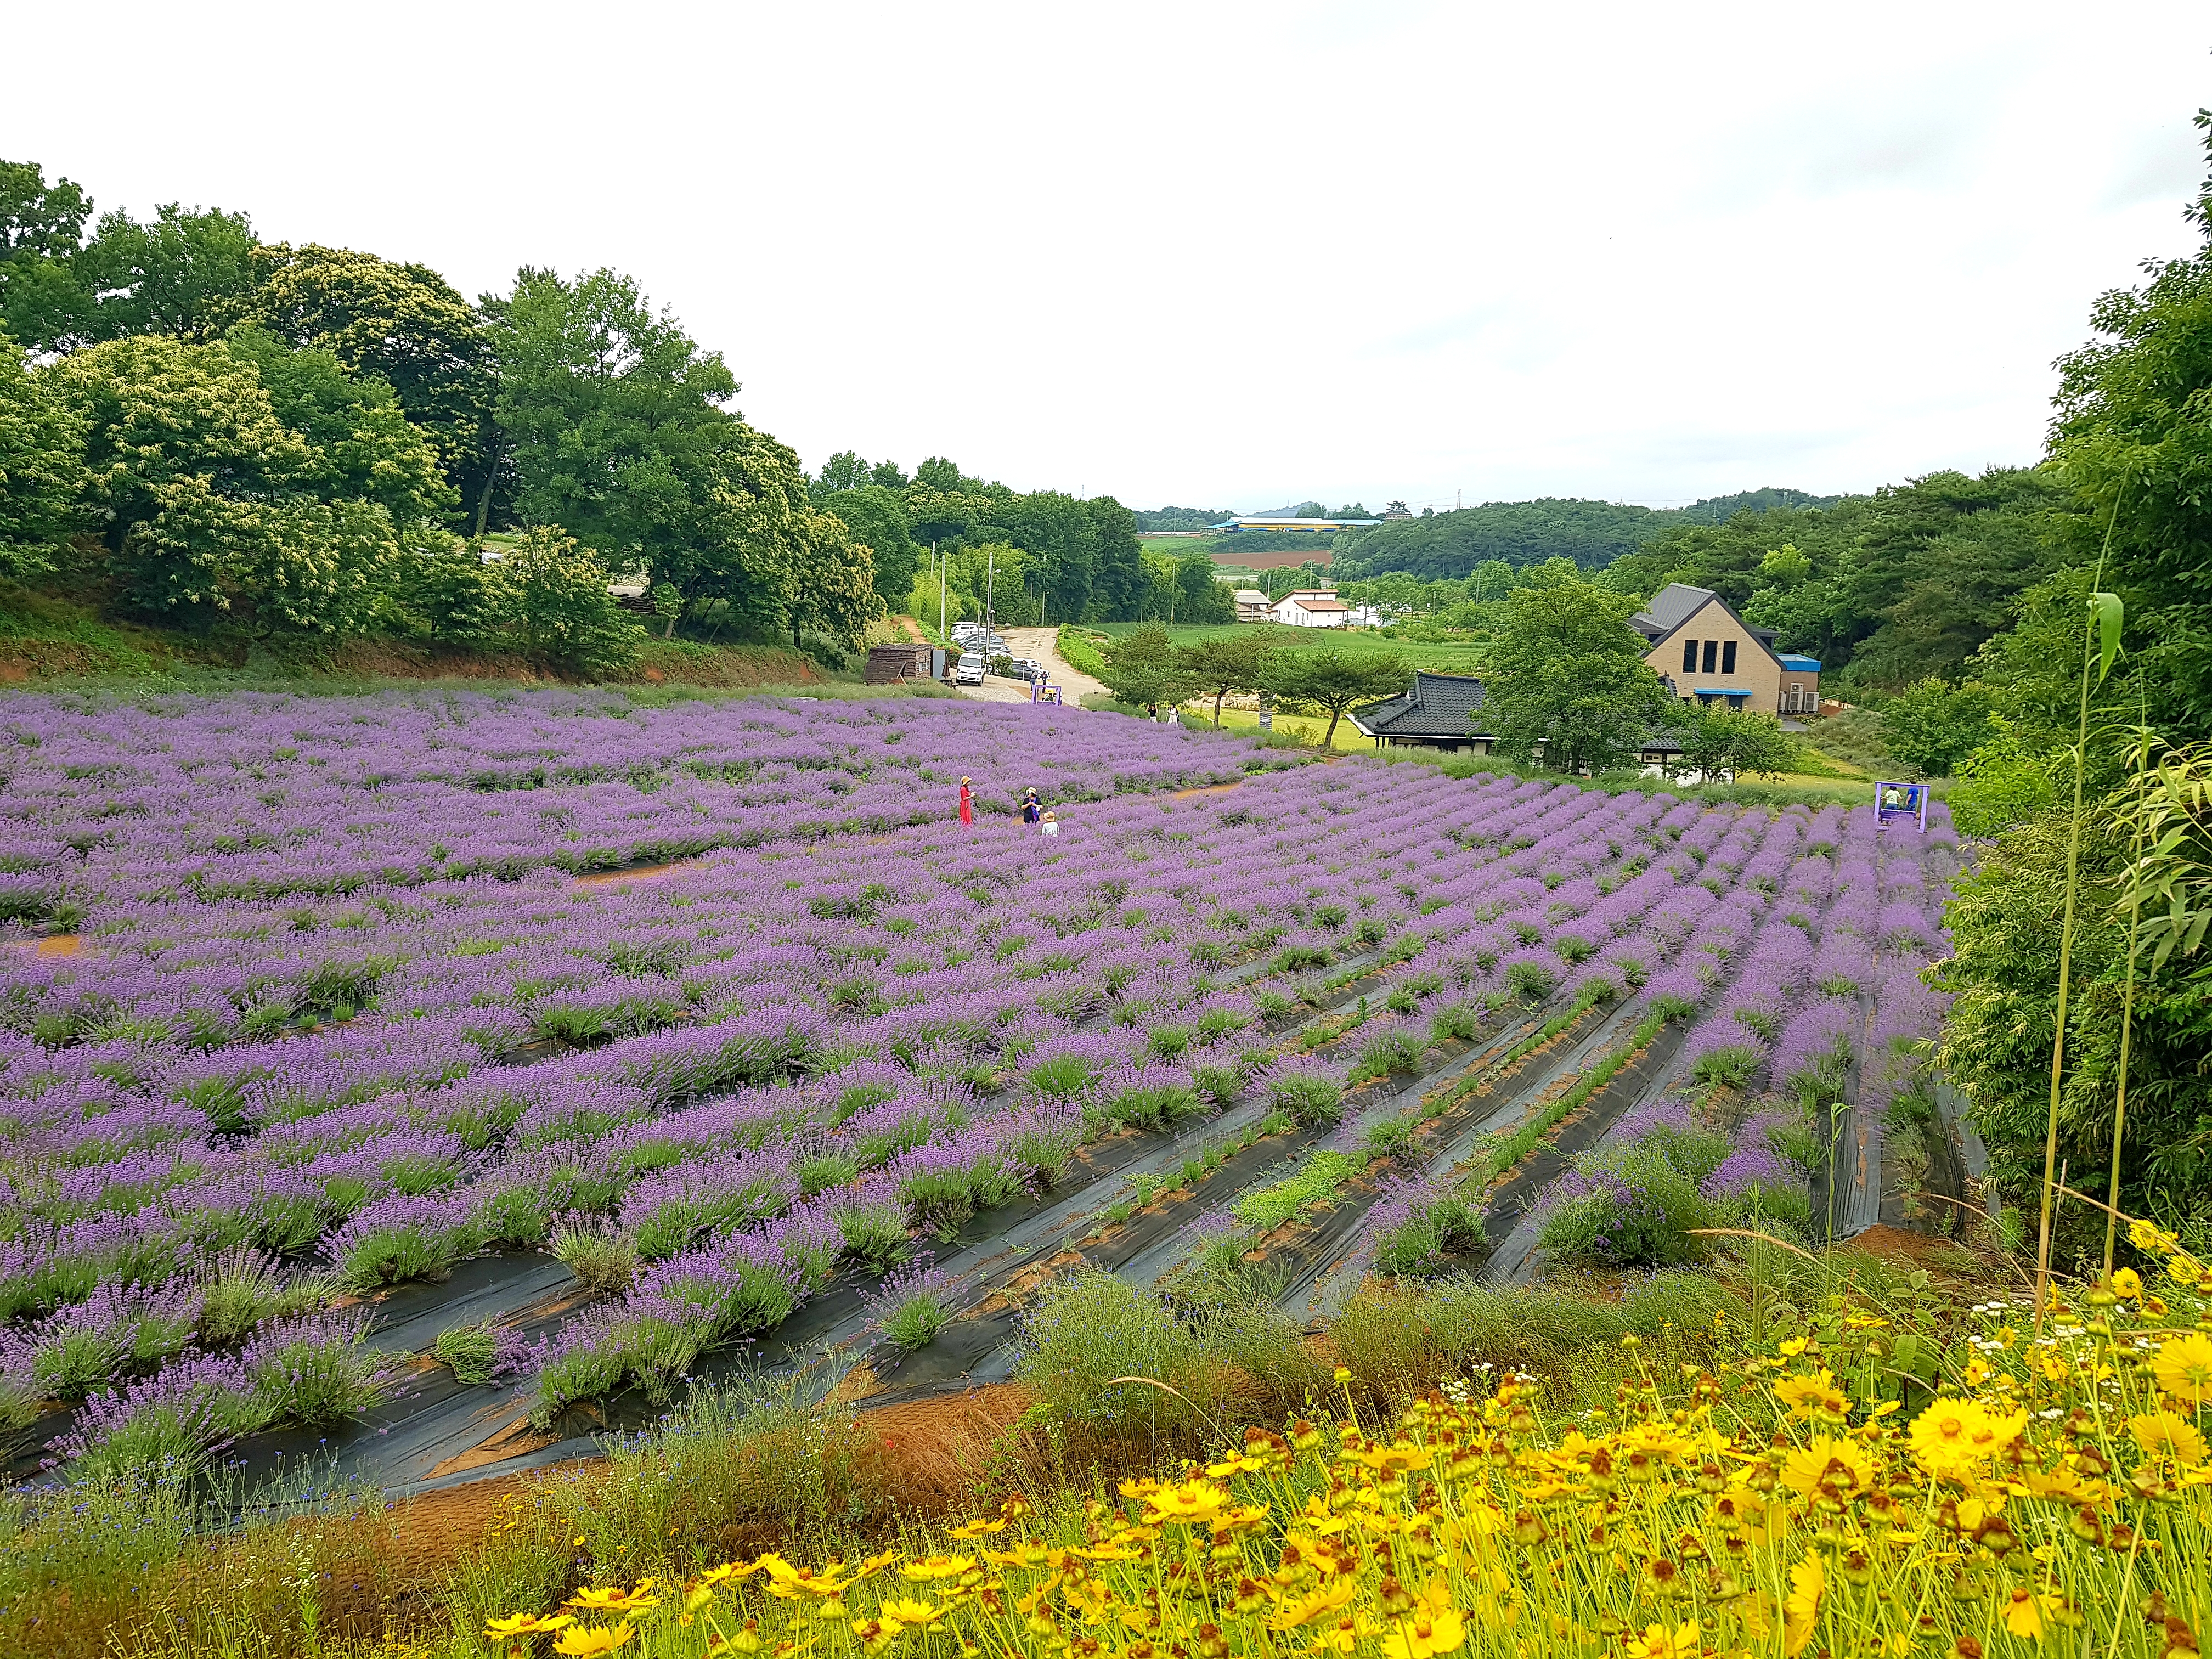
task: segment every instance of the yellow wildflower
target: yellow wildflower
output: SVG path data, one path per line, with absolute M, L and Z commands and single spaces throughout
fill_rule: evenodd
M 586 1588 L 572 1595 L 565 1604 L 585 1611 L 624 1613 L 646 1610 L 659 1605 L 659 1598 L 646 1594 L 656 1581 L 648 1577 L 640 1582 L 635 1589 L 627 1592 L 613 1588 Z
M 886 1601 L 878 1609 L 878 1616 L 885 1624 L 901 1626 L 927 1626 L 941 1618 L 945 1609 L 929 1601 L 901 1596 Z
M 1629 1659 L 1681 1659 L 1698 1652 L 1702 1632 L 1698 1622 L 1693 1620 L 1669 1632 L 1666 1626 L 1656 1623 L 1647 1626 L 1640 1637 L 1633 1637 L 1624 1644 L 1624 1651 Z
M 1820 1607 L 1825 1587 L 1825 1573 L 1820 1556 L 1810 1555 L 1790 1569 L 1791 1589 L 1784 1604 L 1785 1654 L 1793 1659 L 1808 1645 L 1817 1626 Z
M 2169 1411 L 2161 1410 L 2154 1413 L 2135 1416 L 2129 1420 L 2130 1432 L 2147 1457 L 2167 1456 L 2184 1467 L 2193 1467 L 2204 1462 L 2208 1446 L 2204 1436 L 2185 1420 Z
M 1451 1603 L 1449 1586 L 1440 1581 L 1420 1591 L 1411 1615 L 1397 1622 L 1397 1628 L 1383 1638 L 1382 1648 L 1389 1659 L 1432 1659 L 1432 1656 L 1455 1651 L 1465 1643 L 1467 1632 L 1462 1616 Z
M 1150 1519 L 1158 1522 L 1176 1522 L 1187 1524 L 1211 1524 L 1229 1504 L 1229 1493 L 1223 1488 L 1203 1478 L 1195 1478 L 1178 1485 L 1164 1488 L 1152 1498 Z
M 2196 1408 L 2212 1400 L 2212 1338 L 2199 1333 L 2191 1333 L 2162 1344 L 2150 1366 L 2160 1388 L 2179 1403 Z
M 974 1558 L 957 1555 L 951 1556 L 932 1555 L 921 1560 L 908 1562 L 900 1568 L 902 1576 L 919 1583 L 959 1577 L 976 1565 Z
M 1358 1454 L 1358 1461 L 1379 1473 L 1388 1475 L 1401 1475 L 1429 1468 L 1433 1462 L 1431 1454 L 1424 1448 L 1401 1442 L 1390 1445 L 1376 1447 Z
M 1280 1632 L 1303 1626 L 1322 1615 L 1345 1607 L 1358 1591 L 1358 1579 L 1347 1575 L 1326 1581 L 1304 1595 L 1280 1599 L 1268 1623 L 1270 1629 Z
M 2001 1614 L 2007 1630 L 2016 1638 L 2042 1642 L 2045 1634 L 2047 1617 L 2062 1610 L 2063 1598 L 2047 1592 L 2039 1595 L 2023 1586 L 2013 1589 Z
M 2018 1437 L 2026 1423 L 2025 1413 L 1993 1413 L 1977 1402 L 1938 1399 L 1927 1407 L 1912 1424 L 1908 1436 L 1916 1455 L 1925 1468 L 1936 1474 L 1960 1474 L 2000 1453 Z
M 574 1623 L 574 1615 L 562 1613 L 549 1617 L 528 1614 L 520 1614 L 487 1620 L 485 1633 L 488 1638 L 495 1638 L 558 1631 Z
M 1005 1519 L 979 1519 L 950 1529 L 947 1535 L 955 1539 L 966 1540 L 995 1534 L 1004 1529 L 1008 1523 Z
M 1782 1480 L 1808 1500 L 1826 1486 L 1835 1496 L 1844 1497 L 1866 1491 L 1873 1483 L 1875 1465 L 1866 1451 L 1854 1443 L 1822 1435 L 1815 1437 L 1808 1447 L 1791 1449 L 1786 1455 Z
M 554 1644 L 554 1651 L 572 1659 L 597 1659 L 600 1656 L 611 1653 L 627 1644 L 635 1635 L 635 1628 L 627 1621 L 613 1626 L 586 1627 L 580 1626 L 565 1631 Z
M 1841 1418 L 1848 1408 L 1848 1398 L 1836 1387 L 1832 1373 L 1824 1368 L 1814 1373 L 1790 1376 L 1774 1384 L 1771 1390 L 1778 1401 L 1790 1407 L 1792 1417 L 1808 1420 L 1818 1417 Z
M 2111 1281 L 2111 1289 L 2116 1297 L 2124 1300 L 2139 1300 L 2142 1293 L 2142 1285 L 2139 1276 L 2133 1269 L 2123 1267 L 2113 1272 Z

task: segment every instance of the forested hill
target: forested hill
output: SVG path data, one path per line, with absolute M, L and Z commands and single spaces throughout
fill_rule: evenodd
M 1565 556 L 1586 569 L 1600 568 L 1680 524 L 1720 524 L 1739 510 L 1831 506 L 1835 500 L 1793 489 L 1768 488 L 1704 500 L 1682 508 L 1662 509 L 1595 500 L 1550 498 L 1519 502 L 1490 502 L 1450 512 L 1390 522 L 1339 544 L 1338 568 L 1347 576 L 1405 571 L 1431 580 L 1463 579 L 1483 561 L 1500 560 L 1517 567 Z

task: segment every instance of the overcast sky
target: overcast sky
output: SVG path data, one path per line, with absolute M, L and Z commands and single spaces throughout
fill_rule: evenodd
M 2036 459 L 2059 353 L 2081 342 L 2094 296 L 2197 242 L 2178 210 L 2205 169 L 2189 117 L 2212 97 L 2212 15 L 2199 0 L 1820 5 L 1419 3 L 810 4 L 168 3 L 30 9 L 11 19 L 0 157 L 38 161 L 139 215 L 169 199 L 248 210 L 264 238 L 351 246 L 437 267 L 468 295 L 507 286 L 518 264 L 627 270 L 733 368 L 744 413 L 816 465 L 837 448 L 906 465 L 933 453 L 1013 485 L 1250 511 L 1308 496 L 1435 503 L 1564 494 L 1666 504 L 1771 483 L 1838 493 L 1933 470 Z

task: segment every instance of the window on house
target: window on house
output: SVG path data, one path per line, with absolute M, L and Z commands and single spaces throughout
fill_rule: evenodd
M 1683 646 L 1682 660 L 1682 669 L 1685 673 L 1696 672 L 1697 665 L 1698 641 L 1694 640 L 1686 640 Z
M 1735 640 L 1723 642 L 1722 656 L 1721 672 L 1724 675 L 1732 675 L 1735 672 L 1738 644 Z
M 1716 672 L 1717 641 L 1708 640 L 1703 642 L 1702 672 L 1711 674 Z

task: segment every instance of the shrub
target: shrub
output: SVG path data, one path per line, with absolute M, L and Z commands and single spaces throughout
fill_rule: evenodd
M 586 1220 L 573 1220 L 555 1229 L 549 1244 L 550 1253 L 570 1269 L 587 1289 L 605 1293 L 628 1291 L 638 1271 L 640 1255 L 634 1241 L 617 1229 Z
M 1338 1121 L 1343 1114 L 1343 1086 L 1332 1070 L 1320 1061 L 1295 1057 L 1279 1063 L 1269 1074 L 1267 1084 L 1270 1103 L 1295 1121 L 1306 1123 Z
M 1419 1068 L 1423 1045 L 1413 1034 L 1401 1030 L 1383 1032 L 1370 1039 L 1363 1047 L 1351 1076 L 1354 1081 L 1385 1077 L 1394 1073 L 1412 1073 Z
M 1471 1040 L 1476 1036 L 1480 1028 L 1480 1018 L 1476 1010 L 1463 1004 L 1453 1004 L 1437 1009 L 1431 1017 L 1429 1041 L 1432 1045 L 1453 1039 Z
M 902 1352 L 912 1352 L 929 1345 L 949 1322 L 960 1285 L 956 1277 L 924 1261 L 884 1277 L 876 1291 L 863 1298 L 885 1338 Z

